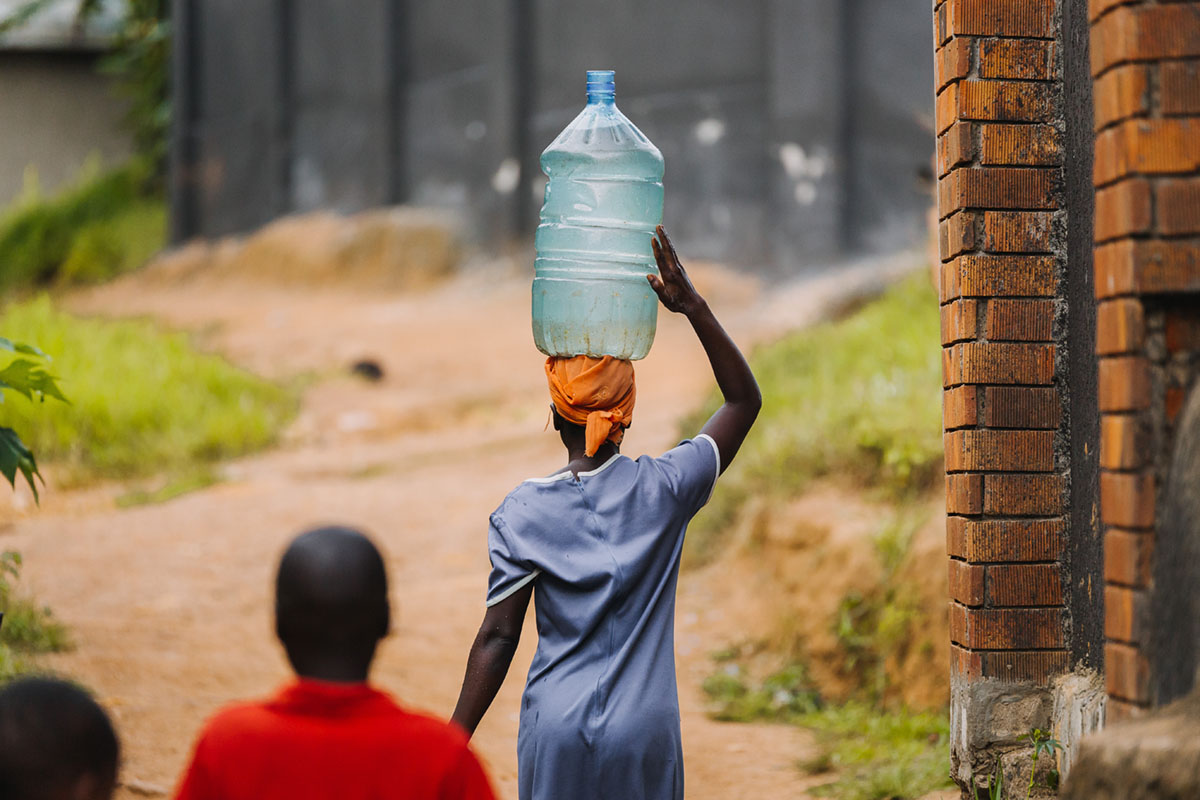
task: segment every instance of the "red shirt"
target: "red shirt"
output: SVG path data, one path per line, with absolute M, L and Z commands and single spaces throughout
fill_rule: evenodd
M 220 712 L 207 723 L 196 745 L 193 758 L 176 795 L 178 800 L 332 800 L 495 800 L 482 767 L 468 747 L 465 734 L 445 722 L 401 709 L 389 696 L 364 684 L 339 684 L 301 679 L 283 688 L 275 697 L 264 702 L 234 705 Z

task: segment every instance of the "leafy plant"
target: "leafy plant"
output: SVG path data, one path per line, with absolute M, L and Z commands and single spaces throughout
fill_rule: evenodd
M 19 355 L 0 371 L 0 402 L 4 402 L 3 391 L 12 391 L 22 395 L 28 400 L 42 401 L 48 396 L 63 402 L 67 402 L 57 385 L 55 379 L 45 368 L 51 359 L 37 347 L 0 337 L 0 350 Z M 44 481 L 33 453 L 24 443 L 14 429 L 0 426 L 0 471 L 14 489 L 18 472 L 23 476 L 30 488 L 36 501 L 41 502 L 35 478 Z M 7 561 L 3 565 L 15 573 L 15 567 Z
M 1029 741 L 1033 749 L 1029 782 L 1027 792 L 1027 800 L 1031 797 L 1033 788 L 1035 784 L 1035 777 L 1038 761 L 1041 754 L 1045 753 L 1052 758 L 1061 747 L 1060 743 L 1048 733 L 1037 728 L 1033 728 L 1029 733 L 1021 735 L 1018 739 Z M 1047 785 L 1051 788 L 1057 788 L 1057 770 L 1051 770 Z
M 99 63 L 101 71 L 114 76 L 117 82 L 117 92 L 129 103 L 124 121 L 133 138 L 135 150 L 154 166 L 156 177 L 164 173 L 171 112 L 169 85 L 169 69 L 171 38 L 169 15 L 170 0 L 126 0 L 126 15 L 110 54 Z M 80 14 L 87 14 L 100 7 L 100 0 L 84 0 L 80 9 Z

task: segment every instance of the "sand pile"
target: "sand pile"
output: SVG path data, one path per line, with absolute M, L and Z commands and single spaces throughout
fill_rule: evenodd
M 314 287 L 333 285 L 401 291 L 429 287 L 455 272 L 461 250 L 452 226 L 445 217 L 429 211 L 397 206 L 345 216 L 325 211 L 282 217 L 248 236 L 229 237 L 214 241 L 197 240 L 159 255 L 142 273 L 148 282 L 241 281 L 271 285 Z

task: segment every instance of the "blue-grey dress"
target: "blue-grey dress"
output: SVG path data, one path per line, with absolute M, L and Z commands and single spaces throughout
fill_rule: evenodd
M 574 476 L 569 472 L 524 482 L 507 496 L 490 518 L 489 545 L 492 566 L 486 602 L 495 604 L 535 580 L 534 597 L 539 643 L 529 671 L 521 709 L 518 743 L 520 800 L 682 800 L 684 783 L 673 639 L 676 582 L 685 527 L 709 497 L 720 468 L 716 443 L 706 435 L 685 441 L 659 458 L 615 456 L 596 470 Z

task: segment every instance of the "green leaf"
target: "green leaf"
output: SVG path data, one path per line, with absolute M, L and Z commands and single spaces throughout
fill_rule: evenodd
M 41 365 L 26 359 L 18 359 L 0 371 L 0 384 L 15 391 L 32 400 L 34 395 L 51 397 L 64 402 L 68 402 L 59 389 L 53 376 Z
M 28 483 L 36 501 L 40 504 L 40 499 L 34 477 L 41 479 L 44 485 L 44 480 L 38 468 L 34 455 L 24 444 L 16 432 L 10 428 L 0 428 L 0 472 L 10 483 L 15 489 L 16 476 L 19 471 Z
M 34 356 L 50 361 L 50 357 L 41 350 L 35 346 L 12 341 L 4 337 L 0 337 L 0 349 Z

